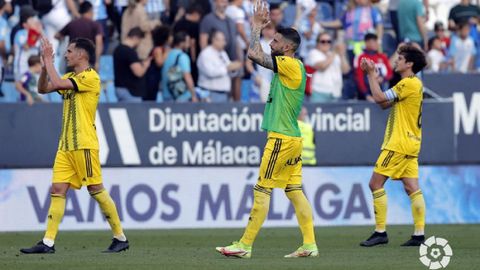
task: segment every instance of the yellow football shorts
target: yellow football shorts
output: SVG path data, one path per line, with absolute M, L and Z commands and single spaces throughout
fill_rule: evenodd
M 268 132 L 268 138 L 261 161 L 259 176 L 258 181 L 258 185 L 267 188 L 280 188 L 284 189 L 288 185 L 300 185 L 302 181 L 302 162 L 301 158 L 302 148 L 302 137 L 293 137 L 273 132 Z
M 414 178 L 418 178 L 418 157 L 414 156 L 411 156 L 388 150 L 382 150 L 378 159 L 375 165 L 374 172 L 386 176 L 390 177 L 391 179 Z
M 53 176 L 52 183 L 70 183 L 71 188 L 80 189 L 82 186 L 87 185 L 85 186 L 100 184 L 102 183 L 101 170 L 99 158 L 99 151 L 92 149 L 79 149 L 81 150 L 65 151 L 58 150 L 56 156 L 53 168 Z

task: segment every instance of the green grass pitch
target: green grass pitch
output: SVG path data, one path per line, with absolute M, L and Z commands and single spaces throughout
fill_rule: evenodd
M 81 232 L 61 231 L 56 242 L 56 253 L 47 255 L 22 255 L 18 248 L 30 246 L 41 238 L 42 232 L 0 233 L 0 270 L 19 269 L 65 270 L 78 269 L 131 269 L 135 270 L 148 269 L 171 269 L 180 270 L 193 269 L 220 270 L 245 269 L 266 269 L 270 270 L 291 269 L 366 269 L 370 270 L 419 269 L 429 269 L 419 262 L 419 248 L 400 247 L 400 244 L 409 238 L 413 226 L 388 226 L 390 244 L 371 248 L 359 247 L 359 242 L 369 236 L 373 226 L 316 227 L 316 237 L 320 253 L 318 258 L 296 259 L 284 259 L 283 255 L 295 250 L 302 239 L 298 228 L 268 228 L 262 229 L 253 249 L 253 255 L 251 260 L 226 258 L 215 252 L 215 246 L 224 245 L 239 238 L 243 230 L 239 229 L 156 230 L 130 230 L 126 232 L 132 247 L 127 251 L 119 254 L 103 254 L 99 252 L 110 244 L 110 233 L 106 231 L 87 231 Z M 435 225 L 427 226 L 428 236 L 433 235 L 447 239 L 453 250 L 453 256 L 447 269 L 480 269 L 480 225 Z

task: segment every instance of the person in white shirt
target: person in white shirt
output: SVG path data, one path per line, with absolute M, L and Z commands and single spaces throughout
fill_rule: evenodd
M 312 49 L 316 47 L 316 42 L 318 35 L 324 30 L 320 24 L 316 19 L 317 15 L 317 10 L 314 5 L 304 18 L 300 21 L 299 26 L 299 31 L 301 35 L 301 41 L 299 50 L 299 54 L 301 58 L 306 59 L 308 54 Z
M 245 10 L 243 8 L 243 0 L 230 0 L 230 3 L 226 10 L 226 15 L 235 22 L 236 27 L 237 31 L 237 42 L 238 46 L 237 49 L 241 49 L 242 51 L 246 50 L 249 39 L 249 36 L 247 32 L 249 28 L 249 24 L 247 19 Z
M 427 70 L 433 72 L 447 71 L 449 65 L 449 61 L 447 61 L 447 59 L 442 50 L 442 43 L 441 39 L 437 36 L 433 36 L 428 42 L 429 50 L 427 54 L 428 68 Z
M 474 62 L 476 53 L 476 50 L 474 42 L 470 35 L 470 26 L 468 22 L 461 22 L 456 26 L 458 27 L 457 34 L 452 37 L 451 42 L 449 49 L 449 56 L 453 59 L 454 71 L 464 73 L 474 70 Z
M 316 48 L 310 51 L 306 60 L 306 64 L 312 67 L 316 70 L 313 75 L 311 83 L 312 92 L 311 101 L 314 102 L 327 102 L 336 100 L 340 98 L 342 94 L 342 89 L 343 85 L 342 76 L 350 71 L 350 66 L 346 57 L 345 45 L 341 44 L 337 44 L 335 47 L 335 51 L 332 50 L 332 39 L 329 33 L 322 33 L 318 35 Z
M 209 37 L 209 45 L 202 50 L 197 60 L 197 66 L 199 71 L 198 86 L 200 89 L 209 92 L 209 100 L 212 102 L 227 102 L 231 88 L 231 79 L 243 66 L 241 62 L 237 61 L 231 62 L 225 50 L 226 42 L 223 32 L 219 31 L 213 31 Z

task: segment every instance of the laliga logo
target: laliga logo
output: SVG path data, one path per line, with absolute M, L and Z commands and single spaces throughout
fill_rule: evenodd
M 420 260 L 423 264 L 433 270 L 434 269 L 446 268 L 450 261 L 450 259 L 453 254 L 453 252 L 447 240 L 442 238 L 435 238 L 435 236 L 432 236 L 426 240 L 419 248 Z

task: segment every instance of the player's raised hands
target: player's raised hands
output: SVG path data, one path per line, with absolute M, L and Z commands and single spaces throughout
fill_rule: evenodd
M 54 55 L 54 53 L 52 45 L 49 41 L 45 36 L 42 36 L 41 41 L 41 55 L 43 59 L 44 63 L 53 61 Z
M 264 27 L 270 22 L 270 20 L 268 6 L 267 2 L 263 0 L 255 0 L 255 2 L 253 12 L 253 24 L 257 26 Z
M 363 71 L 367 73 L 375 73 L 375 71 L 376 67 L 374 62 L 371 59 L 363 58 L 362 59 L 360 66 Z

